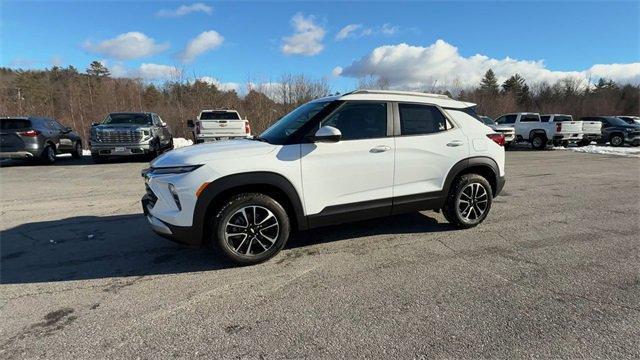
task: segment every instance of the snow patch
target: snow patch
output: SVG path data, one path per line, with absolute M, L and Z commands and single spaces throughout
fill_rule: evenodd
M 554 150 L 568 150 L 576 152 L 596 154 L 609 155 L 613 155 L 629 157 L 640 157 L 640 147 L 614 147 L 594 145 L 590 145 L 582 147 L 569 147 L 565 148 L 561 147 L 554 147 Z
M 188 139 L 182 138 L 173 138 L 174 148 L 179 148 L 193 145 L 193 141 Z

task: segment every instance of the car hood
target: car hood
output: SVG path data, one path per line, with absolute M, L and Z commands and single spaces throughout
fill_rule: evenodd
M 103 124 L 99 125 L 93 126 L 94 129 L 99 130 L 112 130 L 116 131 L 119 130 L 128 131 L 143 130 L 147 130 L 152 127 L 150 126 L 152 125 L 133 125 L 113 124 Z
M 229 159 L 236 159 L 266 154 L 275 150 L 277 146 L 264 142 L 246 139 L 232 140 L 201 144 L 179 148 L 166 153 L 155 159 L 151 164 L 152 167 L 166 167 L 188 165 L 195 165 L 204 164 L 211 161 L 222 158 Z

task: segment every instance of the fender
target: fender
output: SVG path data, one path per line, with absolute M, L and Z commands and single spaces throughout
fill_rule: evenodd
M 303 230 L 308 228 L 301 200 L 296 190 L 289 180 L 279 174 L 271 172 L 249 172 L 230 175 L 222 177 L 210 183 L 200 195 L 195 205 L 192 225 L 193 229 L 193 236 L 197 239 L 202 239 L 207 212 L 210 205 L 218 195 L 237 187 L 252 185 L 267 185 L 272 186 L 282 191 L 288 198 L 297 221 L 298 229 Z
M 499 181 L 499 168 L 497 164 L 493 159 L 489 157 L 480 156 L 478 157 L 473 157 L 461 160 L 452 167 L 449 172 L 446 178 L 444 183 L 442 192 L 446 198 L 454 179 L 460 174 L 467 169 L 473 167 L 479 166 L 486 167 L 492 170 L 494 177 L 493 179 L 488 179 L 490 183 L 497 185 Z

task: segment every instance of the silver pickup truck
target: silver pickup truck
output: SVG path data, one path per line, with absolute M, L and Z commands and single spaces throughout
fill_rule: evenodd
M 90 136 L 90 146 L 92 157 L 95 162 L 101 162 L 111 157 L 138 155 L 147 155 L 155 157 L 164 151 L 173 149 L 173 136 L 168 126 L 157 114 L 145 112 L 138 113 L 130 112 L 108 114 L 102 122 L 92 124 Z
M 239 138 L 244 138 L 250 136 L 251 132 L 249 121 L 241 118 L 239 114 L 236 110 L 220 109 L 214 110 L 202 110 L 195 121 L 189 119 L 187 123 L 192 130 L 194 142 L 198 143 Z

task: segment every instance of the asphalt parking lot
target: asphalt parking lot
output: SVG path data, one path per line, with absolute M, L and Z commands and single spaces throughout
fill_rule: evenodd
M 425 212 L 317 230 L 296 235 L 282 253 L 267 263 L 250 267 L 235 267 L 206 250 L 183 248 L 153 234 L 141 214 L 139 199 L 144 190 L 139 171 L 146 165 L 145 161 L 93 165 L 89 159 L 77 160 L 65 159 L 50 167 L 11 163 L 0 168 L 1 213 L 0 358 L 163 358 L 167 357 L 246 358 L 474 358 L 485 357 L 640 358 L 640 159 L 558 151 L 511 151 L 507 153 L 507 184 L 485 223 L 471 230 L 453 230 L 439 213 Z

